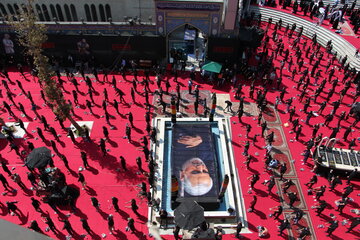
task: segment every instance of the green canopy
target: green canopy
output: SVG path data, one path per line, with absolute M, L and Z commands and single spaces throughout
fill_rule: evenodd
M 216 62 L 210 61 L 211 62 L 207 63 L 204 65 L 202 67 L 203 70 L 211 72 L 220 73 L 221 69 L 222 69 L 222 65 L 221 64 Z

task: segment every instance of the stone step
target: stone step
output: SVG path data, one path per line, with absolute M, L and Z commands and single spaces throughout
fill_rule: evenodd
M 323 46 L 326 46 L 326 44 L 331 38 L 333 45 L 333 51 L 338 53 L 339 58 L 343 57 L 348 54 L 348 58 L 351 67 L 353 67 L 359 71 L 360 69 L 360 59 L 356 58 L 355 55 L 356 49 L 353 45 L 337 34 L 325 28 L 320 26 L 316 26 L 314 23 L 296 16 L 276 10 L 257 6 L 251 6 L 249 10 L 250 12 L 254 12 L 257 17 L 261 12 L 261 21 L 267 22 L 271 16 L 273 23 L 278 22 L 281 17 L 283 23 L 283 27 L 289 24 L 290 26 L 294 23 L 296 23 L 297 27 L 296 31 L 298 31 L 300 26 L 304 26 L 303 35 L 310 38 L 316 33 L 318 42 Z

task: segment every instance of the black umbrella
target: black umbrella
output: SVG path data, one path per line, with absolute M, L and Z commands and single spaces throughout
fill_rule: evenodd
M 174 212 L 175 222 L 180 228 L 187 230 L 191 230 L 199 225 L 203 222 L 205 221 L 204 214 L 204 209 L 195 201 L 184 201 L 176 208 Z
M 35 148 L 27 157 L 25 165 L 31 169 L 38 168 L 43 168 L 47 166 L 52 159 L 51 154 L 51 150 L 45 147 L 41 147 L 39 148 Z

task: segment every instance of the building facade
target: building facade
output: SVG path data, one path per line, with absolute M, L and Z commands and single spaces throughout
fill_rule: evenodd
M 105 0 L 100 2 L 92 0 L 86 1 L 75 1 L 65 0 L 53 1 L 37 0 L 32 4 L 39 21 L 48 26 L 49 40 L 53 39 L 53 44 L 46 44 L 51 48 L 68 47 L 74 43 L 67 42 L 84 38 L 95 39 L 102 44 L 110 44 L 107 49 L 116 55 L 120 52 L 126 56 L 136 53 L 140 56 L 141 45 L 149 43 L 149 37 L 153 43 L 162 44 L 164 48 L 157 56 L 153 56 L 153 52 L 143 53 L 144 57 L 149 58 L 149 55 L 155 58 L 170 57 L 170 52 L 173 47 L 174 35 L 178 35 L 175 46 L 182 46 L 189 45 L 189 40 L 183 39 L 183 43 L 179 45 L 179 36 L 187 34 L 187 30 L 195 30 L 195 41 L 192 47 L 186 49 L 195 54 L 200 37 L 204 43 L 214 38 L 236 38 L 238 34 L 239 7 L 242 3 L 238 0 L 135 0 Z M 7 23 L 9 16 L 16 21 L 19 12 L 24 8 L 27 1 L 3 0 L 0 4 L 0 34 L 14 32 Z M 124 44 L 134 42 L 132 39 L 137 39 L 132 47 L 125 46 Z M 104 52 L 104 49 L 93 49 L 96 53 Z M 201 53 L 206 54 L 206 45 Z M 94 42 L 93 46 L 98 45 Z

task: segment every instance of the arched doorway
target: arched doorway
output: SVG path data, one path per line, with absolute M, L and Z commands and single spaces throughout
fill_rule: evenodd
M 184 66 L 195 65 L 197 68 L 201 62 L 205 59 L 207 46 L 207 42 L 206 35 L 202 31 L 195 27 L 189 24 L 183 24 L 172 31 L 167 35 L 168 55 L 168 62 L 178 66 Z

